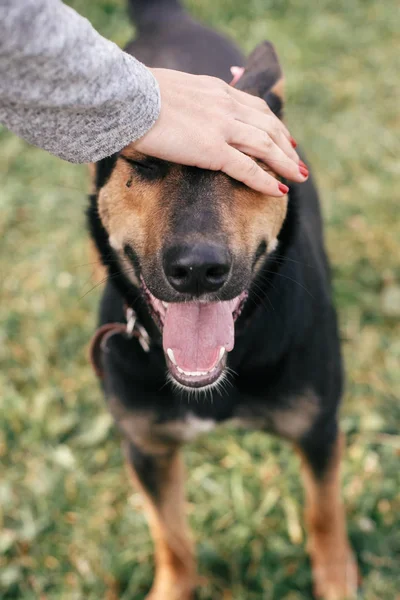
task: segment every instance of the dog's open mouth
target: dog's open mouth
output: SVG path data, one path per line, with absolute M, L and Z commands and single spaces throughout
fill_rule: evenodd
M 227 353 L 233 349 L 235 328 L 234 323 L 240 313 L 247 295 L 246 291 L 230 301 L 219 301 L 207 303 L 197 302 L 166 303 L 159 300 L 144 286 L 145 295 L 154 317 L 161 329 L 163 338 L 163 347 L 169 371 L 175 381 L 183 386 L 191 388 L 199 388 L 211 385 L 217 382 L 221 376 L 226 365 Z

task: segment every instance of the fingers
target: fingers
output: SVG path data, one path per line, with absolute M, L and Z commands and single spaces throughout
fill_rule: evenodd
M 273 197 L 282 197 L 287 193 L 288 188 L 262 169 L 254 160 L 233 147 L 226 145 L 224 154 L 221 165 L 220 170 L 224 172 L 231 177 L 260 192 Z
M 297 153 L 293 148 L 292 144 L 286 136 L 282 131 L 278 130 L 278 131 L 269 133 L 273 140 L 284 153 L 294 162 L 299 166 L 300 159 Z
M 291 138 L 286 136 L 285 128 L 282 127 L 282 123 L 274 114 L 268 115 L 256 110 L 252 110 L 247 108 L 239 107 L 237 114 L 237 120 L 257 128 L 268 134 L 290 159 L 299 164 L 299 157 L 297 153 L 294 149 L 290 140 Z
M 290 138 L 290 132 L 284 124 L 271 110 L 265 100 L 232 87 L 228 86 L 231 96 L 238 102 L 237 110 L 240 115 L 244 116 L 244 122 L 247 122 L 246 114 L 248 107 L 260 113 L 264 113 L 276 119 L 282 129 L 287 137 Z
M 293 181 L 302 182 L 307 178 L 308 174 L 304 169 L 304 167 L 291 158 L 280 148 L 272 137 L 268 133 L 257 128 L 237 121 L 235 127 L 232 131 L 231 137 L 227 141 L 237 149 L 253 157 L 260 159 L 272 168 L 273 171 L 282 176 Z
M 241 104 L 260 110 L 270 110 L 268 106 L 264 100 L 258 97 L 252 95 L 248 93 L 231 86 L 227 85 L 228 90 L 231 97 Z
M 304 181 L 309 175 L 304 165 L 300 166 L 300 159 L 293 146 L 293 140 L 287 128 L 277 116 L 273 113 L 264 100 L 257 98 L 239 90 L 233 89 L 235 99 L 238 103 L 236 107 L 236 119 L 245 124 L 261 130 L 261 135 L 242 128 L 234 134 L 241 138 L 236 141 L 232 138 L 228 141 L 241 151 L 264 161 L 277 173 L 295 181 Z M 284 154 L 290 161 L 285 160 Z M 271 144 L 272 139 L 275 145 Z

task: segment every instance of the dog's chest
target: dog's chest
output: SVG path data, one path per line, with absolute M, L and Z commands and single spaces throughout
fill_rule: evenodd
M 260 430 L 278 435 L 284 438 L 295 441 L 301 438 L 312 426 L 318 416 L 320 407 L 316 395 L 309 391 L 292 399 L 279 408 L 270 409 L 265 406 L 241 406 L 234 413 L 231 418 L 225 420 L 221 423 L 231 427 L 252 430 Z M 211 432 L 219 423 L 216 419 L 200 417 L 189 411 L 184 418 L 155 426 L 160 434 L 162 429 L 165 435 L 183 443 L 195 440 L 199 435 Z
M 201 418 L 192 413 L 188 413 L 184 419 L 168 422 L 164 424 L 156 426 L 160 431 L 162 429 L 167 435 L 172 437 L 176 440 L 183 443 L 195 440 L 199 435 L 211 432 L 217 425 L 217 421 L 211 418 Z

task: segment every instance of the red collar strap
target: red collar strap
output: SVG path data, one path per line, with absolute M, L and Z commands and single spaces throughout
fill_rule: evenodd
M 103 353 L 110 352 L 106 345 L 111 336 L 118 334 L 124 335 L 129 339 L 134 337 L 137 338 L 144 351 L 149 353 L 150 347 L 150 338 L 147 332 L 141 324 L 137 320 L 137 316 L 134 310 L 130 307 L 126 307 L 126 323 L 115 322 L 106 324 L 97 329 L 90 343 L 89 354 L 93 368 L 97 376 L 102 379 L 104 375 L 102 359 Z

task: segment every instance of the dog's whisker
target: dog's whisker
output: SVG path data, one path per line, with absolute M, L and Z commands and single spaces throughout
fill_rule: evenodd
M 90 293 L 99 287 L 109 279 L 110 279 L 110 276 L 108 274 L 105 278 L 93 286 L 85 293 L 81 296 L 79 298 L 80 302 L 83 299 Z
M 275 312 L 275 310 L 272 304 L 272 303 L 263 290 L 263 292 L 265 295 L 263 299 L 262 295 L 261 297 L 252 287 L 252 292 L 261 303 L 268 312 L 269 308 L 264 302 L 264 298 L 268 301 L 273 311 Z M 262 289 L 253 282 L 253 284 L 252 285 L 258 287 L 256 288 Z
M 290 262 L 304 266 L 314 269 L 315 267 L 316 266 L 306 263 L 306 262 L 293 259 L 284 255 L 272 253 L 272 258 L 275 259 L 281 259 L 283 263 L 284 262 Z
M 265 273 L 267 273 L 278 276 L 293 282 L 294 283 L 302 288 L 306 293 L 310 295 L 310 297 L 314 299 L 314 297 L 308 289 L 301 283 L 295 279 L 287 275 L 281 273 L 277 271 L 266 270 Z M 262 280 L 268 282 L 269 280 L 265 276 L 265 280 L 263 277 Z

